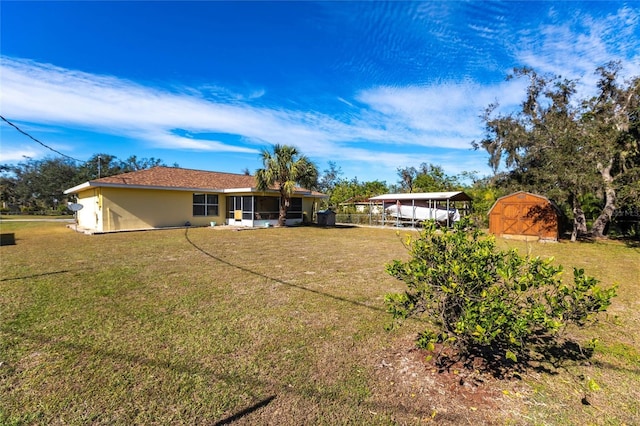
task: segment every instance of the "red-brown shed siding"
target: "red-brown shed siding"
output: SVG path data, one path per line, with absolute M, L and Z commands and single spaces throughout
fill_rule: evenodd
M 489 232 L 496 235 L 531 236 L 546 239 L 557 240 L 559 235 L 559 216 L 556 208 L 547 198 L 537 195 L 521 191 L 499 198 L 489 211 Z

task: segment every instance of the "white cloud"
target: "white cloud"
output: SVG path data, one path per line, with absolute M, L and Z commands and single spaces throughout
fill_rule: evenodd
M 415 145 L 461 149 L 469 148 L 469 143 L 482 135 L 482 124 L 479 116 L 489 104 L 499 99 L 503 108 L 511 108 L 520 101 L 524 88 L 524 84 L 515 80 L 494 85 L 481 86 L 475 83 L 446 84 L 433 86 L 396 88 L 382 87 L 361 92 L 358 96 L 359 101 L 366 104 L 378 114 L 379 128 L 390 129 L 389 136 L 399 136 L 398 142 L 409 142 Z
M 0 163 L 14 163 L 22 161 L 28 158 L 34 158 L 38 157 L 42 155 L 42 153 L 35 150 L 29 149 L 20 149 L 16 150 L 12 149 L 7 150 L 3 149 L 0 152 Z
M 611 61 L 621 61 L 624 66 L 622 73 L 623 77 L 636 76 L 640 74 L 640 50 L 638 46 L 637 32 L 640 25 L 640 11 L 623 6 L 614 14 L 598 19 L 578 12 L 572 21 L 542 25 L 534 31 L 522 33 L 516 46 L 527 46 L 514 50 L 515 57 L 523 65 L 530 66 L 539 72 L 562 76 L 571 79 L 581 79 L 577 88 L 579 96 L 588 96 L 594 94 L 597 77 L 595 73 L 597 67 L 602 66 Z M 554 14 L 550 14 L 551 19 L 555 20 Z
M 224 142 L 178 136 L 172 132 L 177 128 L 193 133 L 218 133 L 238 136 L 261 145 L 279 143 L 299 145 L 302 141 L 315 153 L 329 153 L 337 142 L 360 137 L 347 125 L 322 114 L 253 107 L 247 102 L 229 102 L 227 97 L 218 102 L 190 93 L 176 93 L 155 88 L 145 87 L 133 82 L 109 76 L 94 75 L 26 60 L 2 58 L 3 113 L 15 120 L 65 126 L 139 139 L 150 145 L 164 148 L 235 152 L 257 152 L 256 148 L 229 144 Z
M 2 66 L 3 92 L 3 110 L 9 112 L 12 118 L 25 121 L 36 120 L 41 123 L 62 124 L 109 133 L 131 135 L 146 138 L 151 142 L 160 134 L 159 130 L 169 131 L 176 128 L 182 128 L 198 131 L 234 132 L 244 120 L 237 113 L 237 108 L 231 105 L 218 105 L 194 96 L 178 94 L 142 86 L 132 82 L 112 77 L 98 76 L 31 62 L 4 58 Z M 176 148 L 181 148 L 181 138 L 176 138 Z M 193 143 L 185 141 L 187 146 Z

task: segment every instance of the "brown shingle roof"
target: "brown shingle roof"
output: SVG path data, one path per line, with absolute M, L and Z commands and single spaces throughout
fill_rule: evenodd
M 75 193 L 89 186 L 123 186 L 157 188 L 191 189 L 221 191 L 227 189 L 255 189 L 257 185 L 254 176 L 249 175 L 197 170 L 172 167 L 159 166 L 153 168 L 116 175 L 93 180 L 65 191 L 65 193 Z M 324 195 L 316 191 L 311 191 L 311 195 L 317 197 L 321 197 Z M 305 189 L 296 187 L 295 192 L 310 192 Z
M 231 188 L 252 188 L 256 186 L 256 182 L 254 176 L 239 174 L 206 171 L 169 167 L 158 166 L 153 168 L 111 176 L 91 181 L 94 183 L 105 183 L 129 185 L 177 188 L 224 189 Z

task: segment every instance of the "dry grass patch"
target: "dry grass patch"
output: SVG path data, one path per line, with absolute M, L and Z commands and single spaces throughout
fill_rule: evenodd
M 383 294 L 403 290 L 402 284 L 384 273 L 384 264 L 407 256 L 394 231 L 368 228 L 296 228 L 237 231 L 201 228 L 88 236 L 77 234 L 56 223 L 2 222 L 2 232 L 16 232 L 16 246 L 0 246 L 0 424 L 193 424 L 232 421 L 236 424 L 533 424 L 582 423 L 605 424 L 640 423 L 637 404 L 638 362 L 638 279 L 639 251 L 622 245 L 536 244 L 529 248 L 535 254 L 554 254 L 565 267 L 580 266 L 606 283 L 621 282 L 620 295 L 612 308 L 619 320 L 606 321 L 580 338 L 595 335 L 601 340 L 589 365 L 578 363 L 557 369 L 557 376 L 532 372 L 520 381 L 503 382 L 479 375 L 469 376 L 464 372 L 437 374 L 411 344 L 419 323 L 393 332 L 383 331 L 390 318 L 384 311 Z M 582 406 L 582 376 L 594 378 L 602 390 L 588 393 L 591 406 Z

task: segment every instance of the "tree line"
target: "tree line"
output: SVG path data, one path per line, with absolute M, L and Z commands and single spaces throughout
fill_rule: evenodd
M 67 198 L 63 192 L 67 189 L 85 182 L 99 178 L 164 165 L 162 160 L 154 158 L 139 158 L 133 155 L 124 160 L 119 159 L 113 155 L 101 153 L 93 155 L 88 161 L 80 164 L 72 159 L 61 157 L 46 158 L 41 160 L 27 158 L 16 164 L 0 164 L 0 198 L 2 211 L 45 212 L 69 213 L 67 209 Z

